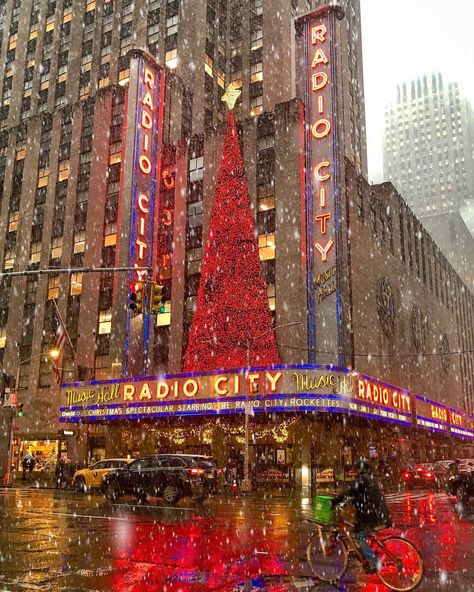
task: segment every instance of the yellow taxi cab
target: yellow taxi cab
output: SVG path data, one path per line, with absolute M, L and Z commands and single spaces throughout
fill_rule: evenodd
M 97 462 L 87 468 L 76 471 L 73 478 L 75 490 L 79 492 L 84 492 L 94 488 L 100 489 L 102 480 L 105 475 L 114 469 L 121 468 L 133 461 L 133 459 L 118 459 L 105 459 Z

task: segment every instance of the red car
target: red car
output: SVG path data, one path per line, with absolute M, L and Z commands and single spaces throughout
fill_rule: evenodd
M 412 489 L 417 486 L 426 487 L 439 487 L 439 482 L 435 472 L 431 463 L 417 464 L 413 469 L 407 469 L 401 472 L 401 479 L 407 489 Z

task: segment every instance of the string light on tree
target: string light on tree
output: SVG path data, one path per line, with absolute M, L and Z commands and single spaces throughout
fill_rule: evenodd
M 203 260 L 195 313 L 191 326 L 184 367 L 184 372 L 207 371 L 213 369 L 231 369 L 252 366 L 272 366 L 280 362 L 267 295 L 267 289 L 261 266 L 254 219 L 250 202 L 234 115 L 229 111 L 227 127 L 210 221 L 208 238 Z M 235 94 L 229 89 L 228 105 L 235 104 Z

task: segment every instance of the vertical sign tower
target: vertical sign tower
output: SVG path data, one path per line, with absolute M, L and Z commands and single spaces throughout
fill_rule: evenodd
M 297 40 L 297 78 L 299 85 L 299 95 L 304 101 L 305 193 L 307 234 L 306 239 L 307 251 L 309 359 L 310 363 L 343 365 L 344 338 L 342 302 L 342 275 L 344 254 L 341 204 L 343 197 L 344 171 L 344 155 L 339 142 L 341 119 L 339 112 L 342 106 L 338 85 L 336 22 L 345 16 L 343 10 L 337 6 L 325 6 L 303 16 L 296 20 Z
M 123 321 L 126 327 L 124 355 L 123 375 L 133 375 L 146 373 L 148 364 L 148 348 L 150 329 L 149 301 L 150 285 L 156 278 L 156 252 L 158 203 L 156 203 L 161 160 L 164 96 L 164 73 L 152 56 L 142 50 L 133 50 L 130 54 L 130 79 L 126 97 L 123 130 L 123 150 L 120 203 L 118 226 L 120 230 L 118 241 L 118 251 L 119 265 L 132 267 L 128 283 L 122 281 L 115 291 L 117 298 L 115 309 L 118 322 Z M 141 290 L 143 294 L 142 313 L 135 316 L 125 308 L 129 293 Z

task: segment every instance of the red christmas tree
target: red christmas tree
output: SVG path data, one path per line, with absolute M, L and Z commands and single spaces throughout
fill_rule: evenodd
M 267 296 L 266 286 L 260 262 L 254 220 L 252 213 L 234 116 L 229 111 L 227 128 L 209 228 L 208 238 L 203 260 L 196 310 L 191 327 L 183 371 L 199 371 L 273 365 L 280 362 Z

